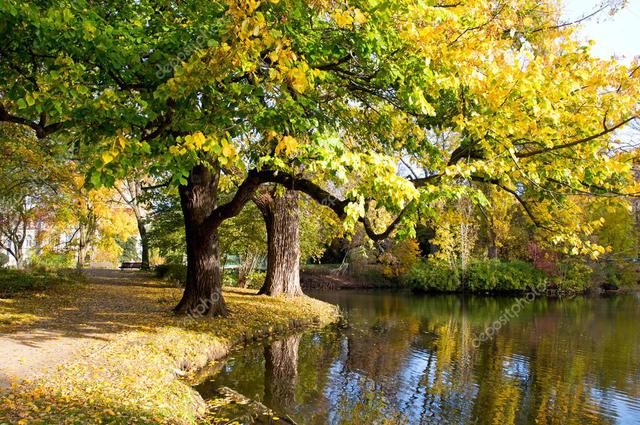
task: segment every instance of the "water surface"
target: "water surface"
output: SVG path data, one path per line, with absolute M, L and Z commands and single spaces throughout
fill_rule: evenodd
M 349 327 L 294 335 L 272 343 L 247 347 L 231 356 L 219 372 L 197 388 L 206 397 L 211 397 L 219 386 L 227 386 L 264 404 L 299 424 L 441 424 L 640 424 L 640 297 L 633 295 L 606 297 L 582 297 L 558 300 L 542 299 L 526 302 L 509 297 L 418 296 L 404 293 L 340 291 L 312 294 L 318 298 L 339 305 L 348 319 Z M 493 337 L 487 334 L 487 329 L 495 330 Z

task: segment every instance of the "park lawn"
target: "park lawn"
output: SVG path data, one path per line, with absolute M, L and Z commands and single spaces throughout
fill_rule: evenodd
M 174 315 L 169 311 L 181 295 L 181 289 L 168 286 L 142 273 L 114 273 L 110 277 L 89 278 L 90 283 L 77 290 L 52 296 L 29 297 L 0 301 L 0 316 L 24 316 L 30 319 L 15 326 L 15 332 L 28 333 L 30 329 L 46 329 L 80 341 L 81 347 L 68 359 L 62 359 L 59 365 L 26 382 L 15 383 L 8 389 L 0 391 L 0 423 L 51 424 L 110 423 L 169 423 L 186 424 L 195 423 L 205 412 L 205 403 L 189 384 L 189 377 L 206 365 L 225 356 L 231 348 L 247 341 L 302 328 L 327 325 L 339 319 L 337 309 L 329 304 L 306 297 L 291 299 L 257 296 L 254 291 L 229 288 L 224 291 L 230 315 L 225 318 L 195 320 Z M 10 333 L 2 338 L 13 337 Z

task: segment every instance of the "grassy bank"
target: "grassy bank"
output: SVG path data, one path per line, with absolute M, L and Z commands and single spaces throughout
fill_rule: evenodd
M 37 316 L 29 327 L 48 327 L 55 331 L 65 332 L 65 322 L 69 328 L 67 333 L 84 339 L 84 347 L 64 364 L 37 377 L 33 381 L 14 385 L 0 395 L 0 423 L 59 424 L 92 423 L 195 423 L 199 415 L 204 413 L 205 403 L 189 385 L 189 375 L 211 362 L 224 357 L 233 346 L 243 342 L 303 327 L 327 325 L 338 318 L 334 306 L 308 298 L 289 300 L 254 295 L 254 291 L 232 289 L 224 292 L 230 312 L 229 317 L 209 320 L 198 320 L 176 317 L 169 312 L 180 295 L 180 290 L 165 285 L 150 277 L 132 282 L 127 272 L 98 282 L 93 281 L 86 288 L 64 296 L 25 299 L 19 304 L 0 304 L 0 312 Z M 50 313 L 60 311 L 62 318 Z
M 22 293 L 34 293 L 53 290 L 66 289 L 84 282 L 84 276 L 75 270 L 60 269 L 58 270 L 50 270 L 43 267 L 39 267 L 26 270 L 20 270 L 0 268 L 0 298 L 10 298 Z
M 370 267 L 356 273 L 347 271 L 338 271 L 339 265 L 326 267 L 321 265 L 307 266 L 301 270 L 300 278 L 302 287 L 306 290 L 328 290 L 351 289 L 386 289 L 399 287 L 397 282 L 387 277 L 382 273 L 379 267 Z

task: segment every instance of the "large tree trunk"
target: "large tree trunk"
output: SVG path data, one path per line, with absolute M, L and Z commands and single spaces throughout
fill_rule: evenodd
M 300 334 L 287 337 L 283 340 L 273 342 L 270 346 L 266 347 L 264 352 L 265 360 L 265 396 L 264 400 L 266 405 L 278 413 L 287 411 L 296 404 L 295 398 L 298 374 L 298 352 L 301 336 Z
M 207 224 L 206 219 L 216 207 L 219 176 L 219 171 L 214 172 L 203 166 L 196 166 L 190 173 L 187 186 L 179 186 L 180 196 L 185 225 L 187 260 L 187 277 L 186 284 L 182 299 L 174 309 L 176 313 L 186 314 L 196 318 L 206 316 L 226 316 L 227 311 L 221 290 L 222 285 L 218 233 L 218 229 Z
M 268 249 L 267 258 L 267 271 L 265 281 L 259 293 L 270 295 L 283 295 L 291 297 L 303 295 L 300 282 L 299 264 L 300 260 L 299 227 L 299 212 L 297 202 L 297 194 L 293 191 L 288 191 L 281 195 L 265 191 L 255 196 L 254 201 L 262 214 L 266 225 Z

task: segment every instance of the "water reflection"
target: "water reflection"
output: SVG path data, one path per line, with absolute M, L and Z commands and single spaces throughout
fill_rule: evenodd
M 287 414 L 298 423 L 323 424 L 471 423 L 476 424 L 640 424 L 640 302 L 635 296 L 555 300 L 539 299 L 528 305 L 491 340 L 475 348 L 472 340 L 513 304 L 514 298 L 465 298 L 453 296 L 422 297 L 390 293 L 358 293 L 350 291 L 315 295 L 320 298 L 340 305 L 349 319 L 350 328 L 291 336 L 265 347 L 251 347 L 231 358 L 217 375 L 197 388 L 206 397 L 222 384 L 262 402 L 281 414 Z

